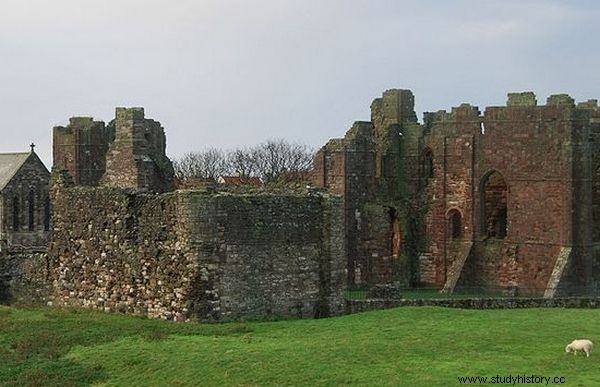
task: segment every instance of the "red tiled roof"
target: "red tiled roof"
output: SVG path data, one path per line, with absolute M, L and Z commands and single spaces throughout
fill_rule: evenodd
M 253 177 L 231 176 L 220 176 L 218 181 L 222 184 L 234 186 L 248 185 L 255 186 L 261 186 L 262 184 L 261 180 L 257 177 Z

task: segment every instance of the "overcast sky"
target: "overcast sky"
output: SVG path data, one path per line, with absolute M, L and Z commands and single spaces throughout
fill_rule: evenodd
M 51 128 L 78 114 L 109 122 L 116 106 L 144 106 L 148 117 L 161 121 L 167 132 L 168 155 L 175 159 L 188 151 L 212 147 L 230 148 L 256 144 L 269 138 L 280 137 L 318 147 L 332 137 L 341 137 L 355 120 L 369 120 L 369 104 L 387 88 L 410 88 L 415 94 L 419 120 L 423 111 L 446 110 L 465 101 L 482 107 L 505 104 L 507 91 L 534 91 L 542 103 L 549 94 L 567 92 L 578 101 L 600 97 L 600 1 L 504 0 L 409 1 L 383 0 L 0 0 L 0 110 L 2 122 L 0 152 L 26 151 L 31 140 L 49 167 L 51 162 Z

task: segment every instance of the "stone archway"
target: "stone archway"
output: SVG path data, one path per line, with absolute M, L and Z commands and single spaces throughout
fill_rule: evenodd
M 490 172 L 482 179 L 481 186 L 482 234 L 487 237 L 502 239 L 506 238 L 508 230 L 507 206 L 508 196 L 508 188 L 505 179 L 499 172 L 494 170 Z
M 453 240 L 456 239 L 461 239 L 463 236 L 463 224 L 462 215 L 458 209 L 451 209 L 447 215 L 447 234 L 449 238 Z

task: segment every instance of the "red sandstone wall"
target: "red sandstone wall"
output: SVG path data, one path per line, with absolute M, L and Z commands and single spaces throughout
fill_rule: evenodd
M 600 212 L 599 197 L 597 143 L 591 142 L 600 132 L 597 103 L 593 101 L 575 106 L 574 101 L 566 95 L 551 96 L 545 106 L 538 106 L 533 93 L 509 94 L 508 106 L 487 108 L 483 116 L 476 107 L 464 104 L 447 112 L 425 113 L 425 125 L 419 125 L 414 114 L 412 92 L 405 90 L 389 90 L 371 104 L 375 152 L 373 156 L 372 178 L 357 182 L 357 175 L 362 175 L 360 157 L 348 157 L 346 140 L 331 140 L 315 159 L 315 183 L 346 196 L 346 232 L 350 244 L 355 209 L 359 209 L 367 203 L 386 207 L 409 197 L 414 200 L 407 206 L 418 207 L 425 200 L 422 239 L 426 247 L 419 259 L 419 282 L 440 288 L 445 283 L 448 269 L 462 251 L 453 247 L 474 242 L 472 257 L 467 262 L 460 283 L 481 286 L 519 287 L 525 292 L 545 288 L 562 245 L 573 246 L 571 279 L 588 284 L 591 273 L 600 263 L 594 263 L 592 241 L 600 232 L 595 220 Z M 388 236 L 381 226 L 357 231 L 357 255 L 379 254 Z M 481 182 L 494 171 L 502 175 L 507 188 L 488 195 L 487 219 Z M 454 242 L 449 235 L 449 213 L 461 213 L 461 233 Z M 434 174 L 430 178 L 423 164 L 426 149 L 432 151 Z M 369 190 L 371 184 L 378 188 L 374 197 L 361 195 Z M 406 210 L 402 215 L 407 220 L 420 214 Z M 500 219 L 506 201 L 506 228 Z M 503 232 L 487 233 L 491 225 Z M 503 202 L 493 203 L 495 197 Z M 378 267 L 377 276 L 383 275 Z M 401 139 L 394 140 L 399 132 Z M 347 251 L 354 254 L 350 245 Z
M 445 272 L 451 264 L 452 254 L 449 254 L 448 211 L 455 208 L 463 214 L 463 238 L 474 240 L 477 244 L 473 258 L 467 262 L 474 268 L 464 270 L 471 273 L 467 282 L 485 286 L 518 286 L 524 288 L 545 288 L 561 245 L 569 245 L 572 241 L 572 162 L 570 108 L 562 106 L 514 106 L 487 109 L 482 121 L 485 133 L 479 130 L 476 116 L 468 114 L 467 107 L 456 108 L 453 113 L 432 117 L 430 136 L 425 136 L 425 143 L 434 153 L 434 178 L 429 179 L 428 192 L 431 202 L 426 219 L 429 255 L 421 264 L 421 280 L 430 285 L 441 286 L 445 280 Z M 507 236 L 497 251 L 484 243 L 486 237 L 482 203 L 482 182 L 489 173 L 495 170 L 502 174 L 508 187 L 507 202 Z

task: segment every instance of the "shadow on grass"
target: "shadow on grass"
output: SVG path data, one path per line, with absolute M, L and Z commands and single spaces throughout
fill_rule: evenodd
M 0 308 L 0 386 L 80 386 L 105 381 L 108 377 L 107 372 L 101 367 L 87 367 L 64 357 L 74 346 L 93 346 L 119 340 L 131 336 L 139 336 L 149 341 L 158 341 L 167 339 L 169 335 L 240 336 L 249 334 L 253 331 L 247 324 L 217 324 L 177 323 L 122 316 L 82 310 L 28 309 Z
M 19 367 L 18 371 L 14 374 L 10 375 L 1 382 L 3 386 L 25 387 L 68 386 L 85 386 L 104 381 L 108 379 L 108 373 L 100 366 L 84 366 L 73 361 L 64 359 L 60 359 L 49 363 L 38 363 Z

